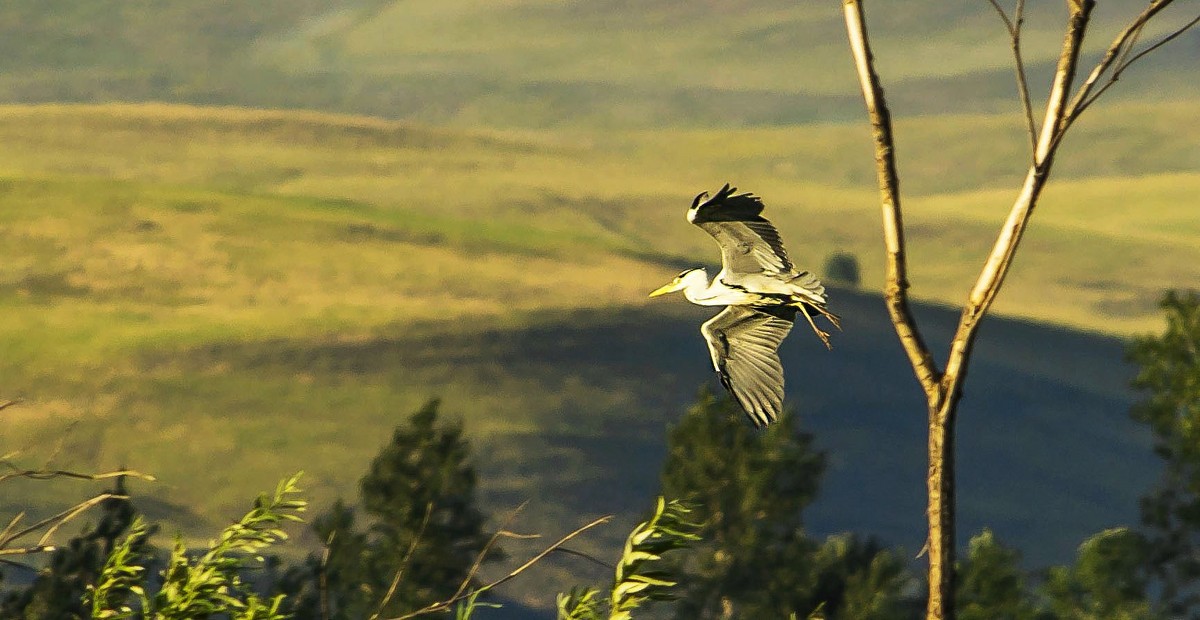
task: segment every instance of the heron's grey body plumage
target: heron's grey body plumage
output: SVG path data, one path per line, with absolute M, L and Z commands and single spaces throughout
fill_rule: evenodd
M 670 283 L 653 292 L 651 296 L 682 290 L 689 301 L 699 305 L 728 306 L 702 326 L 701 331 L 707 343 L 714 367 L 722 382 L 756 426 L 763 426 L 778 419 L 784 398 L 784 376 L 777 349 L 792 328 L 797 312 L 802 313 L 822 341 L 829 347 L 828 335 L 813 323 L 812 312 L 824 316 L 837 326 L 838 318 L 828 311 L 825 288 L 812 273 L 795 269 L 773 224 L 761 216 L 764 206 L 758 197 L 748 193 L 739 194 L 727 184 L 713 198 L 704 193 L 697 196 L 687 214 L 687 220 L 708 232 L 718 242 L 722 257 L 722 269 L 710 283 L 706 270 L 696 269 L 683 272 Z

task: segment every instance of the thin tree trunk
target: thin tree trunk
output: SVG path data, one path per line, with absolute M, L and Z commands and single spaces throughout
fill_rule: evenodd
M 1018 246 L 1051 171 L 1055 153 L 1070 125 L 1136 61 L 1200 23 L 1200 15 L 1136 54 L 1132 51 L 1145 24 L 1170 4 L 1173 0 L 1154 0 L 1121 31 L 1084 82 L 1070 99 L 1081 46 L 1096 0 L 1067 0 L 1068 22 L 1040 131 L 1036 131 L 1029 101 L 1025 69 L 1020 50 L 1020 34 L 1025 0 L 1018 0 L 1011 20 L 996 0 L 989 0 L 1005 23 L 1012 42 L 1019 91 L 1032 149 L 1031 163 L 1023 183 L 963 309 L 949 351 L 944 372 L 939 371 L 909 309 L 905 240 L 890 115 L 874 65 L 862 8 L 863 0 L 842 0 L 848 36 L 871 126 L 881 200 L 886 265 L 885 302 L 897 335 L 925 395 L 928 414 L 928 528 L 929 592 L 926 620 L 954 619 L 955 561 L 955 519 L 954 438 L 957 410 L 980 321 L 987 314 L 1009 271 Z
M 955 502 L 954 415 L 948 415 L 940 408 L 929 408 L 927 490 L 928 496 L 927 516 L 928 528 L 927 550 L 929 566 L 928 579 L 930 587 L 925 616 L 931 619 L 951 619 L 955 617 L 954 596 L 956 581 L 955 570 Z

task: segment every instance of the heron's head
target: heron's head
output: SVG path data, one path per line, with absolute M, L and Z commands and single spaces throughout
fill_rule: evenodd
M 678 291 L 694 286 L 706 286 L 708 283 L 708 277 L 705 269 L 701 268 L 687 270 L 681 273 L 670 282 L 650 293 L 649 297 L 656 297 L 661 295 Z

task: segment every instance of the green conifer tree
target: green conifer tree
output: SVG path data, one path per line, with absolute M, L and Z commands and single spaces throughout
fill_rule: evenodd
M 1102 531 L 1087 540 L 1080 546 L 1075 566 L 1051 567 L 1042 589 L 1049 608 L 1043 617 L 1059 620 L 1151 620 L 1168 617 L 1183 617 L 1172 614 L 1167 616 L 1160 615 L 1147 600 L 1148 575 L 1145 562 L 1148 550 L 1146 540 L 1137 533 L 1124 528 Z
M 375 457 L 360 482 L 361 518 L 341 502 L 314 521 L 314 531 L 329 545 L 326 553 L 311 555 L 302 566 L 291 569 L 279 587 L 292 600 L 296 619 L 360 619 L 382 610 L 382 617 L 392 617 L 453 595 L 489 539 L 484 517 L 475 503 L 476 474 L 461 424 L 438 421 L 438 401 L 433 399 L 411 416 L 408 423 L 396 428 L 391 439 Z
M 970 540 L 966 559 L 958 566 L 957 579 L 956 604 L 959 620 L 1032 620 L 1037 617 L 1036 608 L 1027 585 L 1025 574 L 1019 566 L 1020 556 L 1018 552 L 999 543 L 991 530 L 985 528 L 981 533 Z
M 905 617 L 900 588 L 906 581 L 902 562 L 875 543 L 850 536 L 832 537 L 822 545 L 805 534 L 802 513 L 816 495 L 825 463 L 823 454 L 813 450 L 811 435 L 795 432 L 793 415 L 784 415 L 779 423 L 763 431 L 752 429 L 732 402 L 705 391 L 670 433 L 667 457 L 662 476 L 663 495 L 685 499 L 694 510 L 694 518 L 705 523 L 699 533 L 701 540 L 692 548 L 682 551 L 683 590 L 676 604 L 676 618 L 692 620 L 718 618 L 787 618 L 793 613 L 802 618 L 819 607 L 826 616 L 841 618 L 878 618 Z
M 1160 336 L 1137 338 L 1129 348 L 1128 357 L 1140 368 L 1132 386 L 1146 394 L 1145 399 L 1133 407 L 1132 416 L 1150 427 L 1154 437 L 1154 448 L 1165 464 L 1161 480 L 1142 500 L 1142 520 L 1148 531 L 1150 550 L 1148 561 L 1161 588 L 1161 596 L 1170 614 L 1179 617 L 1195 617 L 1200 611 L 1200 294 L 1168 292 L 1160 304 L 1166 313 L 1167 328 Z

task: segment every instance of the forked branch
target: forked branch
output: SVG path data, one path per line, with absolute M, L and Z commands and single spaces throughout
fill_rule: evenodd
M 1200 22 L 1199 15 L 1140 52 L 1130 56 L 1133 47 L 1142 30 L 1149 21 L 1174 1 L 1172 0 L 1154 0 L 1120 32 L 1079 89 L 1067 109 L 1067 126 L 1075 120 L 1107 90 L 1116 83 L 1120 76 L 1130 65 L 1183 34 Z M 1108 77 L 1097 91 L 1092 91 L 1107 72 Z
M 390 620 L 406 620 L 420 616 L 452 610 L 455 605 L 460 602 L 476 596 L 481 592 L 491 590 L 513 579 L 539 562 L 551 553 L 557 551 L 570 541 L 588 530 L 611 520 L 612 516 L 604 516 L 580 527 L 564 536 L 501 578 L 469 591 L 460 587 L 458 593 L 443 601 L 436 602 L 417 610 Z
M 1146 23 L 1173 0 L 1154 0 L 1120 34 L 1072 98 L 1071 93 L 1083 41 L 1095 0 L 1068 0 L 1068 22 L 1041 125 L 1035 125 L 1019 43 L 1025 2 L 1018 0 L 1011 19 L 995 0 L 989 0 L 1006 25 L 1013 48 L 1018 84 L 1033 154 L 1026 178 L 963 309 L 943 373 L 939 373 L 907 305 L 908 284 L 903 224 L 890 116 L 874 66 L 860 0 L 842 0 L 849 41 L 873 133 L 877 173 L 880 188 L 886 260 L 885 300 L 895 329 L 926 396 L 929 416 L 928 524 L 929 588 L 927 619 L 954 618 L 954 428 L 957 407 L 980 320 L 987 314 L 1009 271 L 1016 250 L 1051 171 L 1055 153 L 1071 123 L 1118 79 L 1121 73 L 1133 63 L 1200 22 L 1199 16 L 1139 53 L 1132 53 L 1138 37 Z M 1108 79 L 1096 90 L 1103 76 Z

